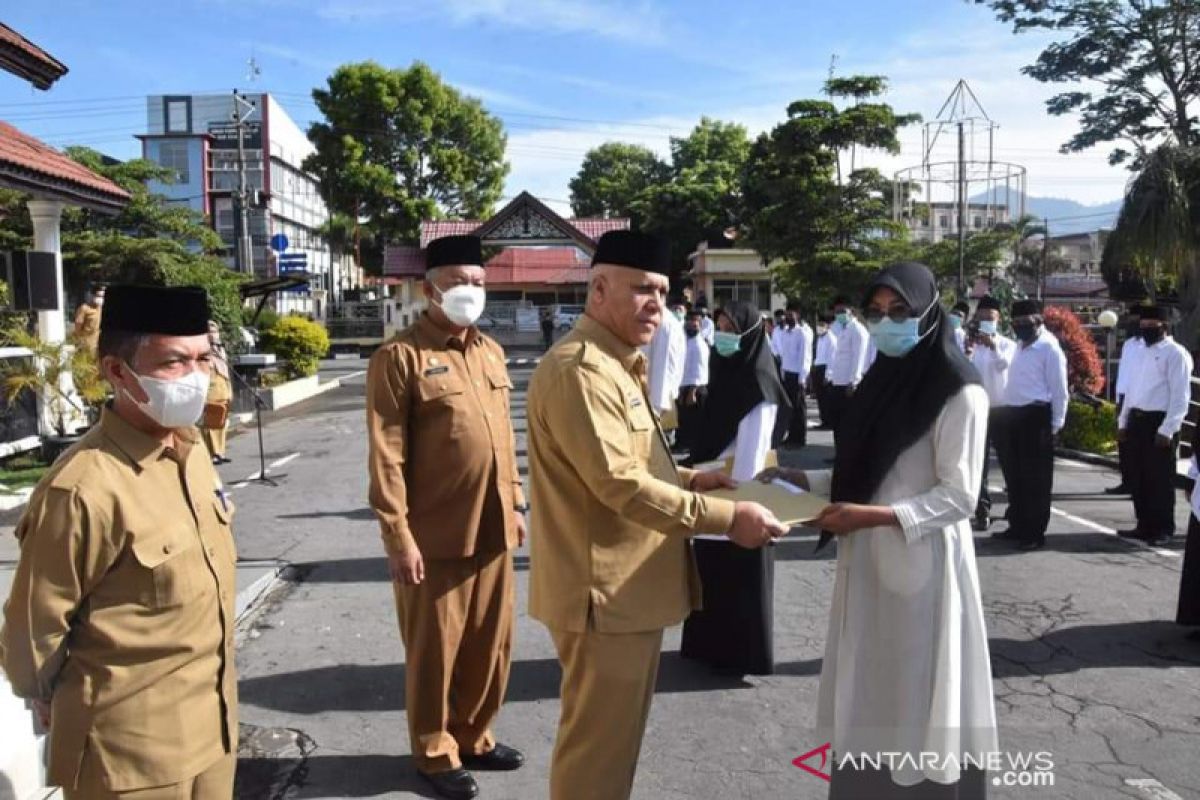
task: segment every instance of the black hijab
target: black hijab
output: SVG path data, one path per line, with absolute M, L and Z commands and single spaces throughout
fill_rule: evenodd
M 838 428 L 831 498 L 834 502 L 868 503 L 901 453 L 918 440 L 933 424 L 949 398 L 969 384 L 982 384 L 977 371 L 957 345 L 953 331 L 938 300 L 939 294 L 934 276 L 926 266 L 913 262 L 901 262 L 885 268 L 875 276 L 864 295 L 864 307 L 878 289 L 885 287 L 897 293 L 911 309 L 919 313 L 929 308 L 920 323 L 921 340 L 906 356 L 892 358 L 880 352 L 850 400 Z M 823 532 L 818 549 L 832 536 Z
M 726 315 L 741 338 L 739 350 L 729 357 L 721 356 L 714 348 L 711 354 L 708 393 L 697 437 L 688 464 L 717 460 L 735 439 L 740 421 L 762 402 L 776 403 L 783 410 L 791 407 L 779 378 L 777 366 L 769 346 L 759 310 L 754 304 L 746 301 L 731 301 L 717 313 Z

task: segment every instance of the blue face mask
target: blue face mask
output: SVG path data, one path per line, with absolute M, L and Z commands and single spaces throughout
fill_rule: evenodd
M 740 348 L 740 341 L 745 334 L 751 332 L 761 324 L 761 320 L 748 331 L 742 334 L 738 334 L 730 332 L 717 331 L 714 336 L 714 347 L 719 355 L 724 357 L 728 357 L 732 356 L 738 352 Z
M 896 322 L 886 317 L 877 322 L 869 322 L 869 332 L 878 351 L 886 356 L 897 358 L 907 355 L 919 342 L 923 338 L 919 331 L 921 321 L 937 303 L 936 296 L 933 302 L 920 316 L 909 318 L 901 322 Z
M 994 321 L 988 320 L 979 322 L 979 329 L 980 333 L 990 336 L 995 336 L 997 333 L 997 323 Z
M 961 328 L 963 323 L 963 317 L 955 313 L 949 314 L 949 321 L 952 329 L 957 330 Z
M 844 311 L 836 314 L 835 318 L 837 322 L 844 326 L 849 324 L 850 318 L 850 314 Z

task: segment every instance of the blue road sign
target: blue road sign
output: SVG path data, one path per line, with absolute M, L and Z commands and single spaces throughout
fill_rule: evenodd
M 281 252 L 286 251 L 289 245 L 289 241 L 286 235 L 282 233 L 277 233 L 272 236 L 270 240 L 270 247 L 277 252 Z
M 307 252 L 299 252 L 283 253 L 278 256 L 278 266 L 280 274 L 292 272 L 302 272 L 307 270 Z

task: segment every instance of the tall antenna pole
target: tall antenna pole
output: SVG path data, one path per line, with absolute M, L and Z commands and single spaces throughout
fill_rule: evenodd
M 964 123 L 960 121 L 956 124 L 958 128 L 958 182 L 957 191 L 959 204 L 958 215 L 959 219 L 958 232 L 958 294 L 960 300 L 966 297 L 965 271 L 965 242 L 968 206 L 966 170 L 965 141 Z
M 254 105 L 235 90 L 233 91 L 234 106 L 232 117 L 237 133 L 237 153 L 238 189 L 233 199 L 235 226 L 235 269 L 240 273 L 253 273 L 253 251 L 249 228 L 248 210 L 249 202 L 246 180 L 246 165 L 244 141 L 245 122 L 254 111 Z

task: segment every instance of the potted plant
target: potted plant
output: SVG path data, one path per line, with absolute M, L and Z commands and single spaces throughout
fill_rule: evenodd
M 45 461 L 50 464 L 63 452 L 81 438 L 83 432 L 95 422 L 99 407 L 107 397 L 107 389 L 101 377 L 96 357 L 88 348 L 71 340 L 55 343 L 47 342 L 20 327 L 9 328 L 5 338 L 10 345 L 30 350 L 30 356 L 6 359 L 0 365 L 0 389 L 7 403 L 12 404 L 25 392 L 34 393 L 45 405 L 44 418 L 50 422 L 54 432 L 42 435 L 42 450 Z M 67 430 L 72 421 L 83 417 L 85 424 L 72 431 Z M 64 391 L 63 385 L 68 375 L 74 390 Z

